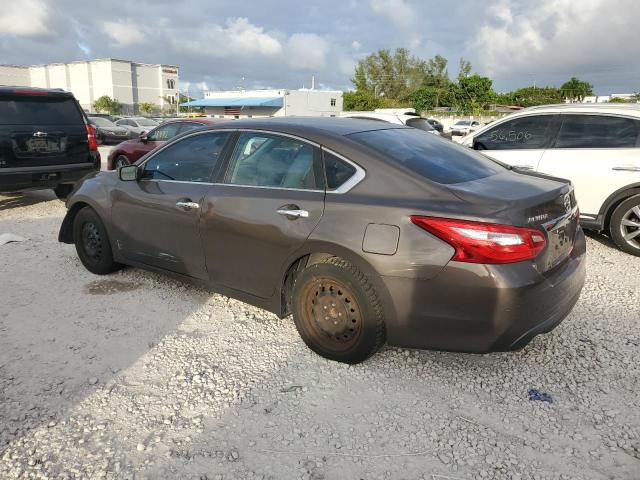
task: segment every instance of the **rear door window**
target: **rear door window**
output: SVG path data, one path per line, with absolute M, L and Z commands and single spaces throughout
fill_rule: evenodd
M 316 159 L 317 155 L 316 148 L 302 141 L 288 137 L 263 133 L 242 133 L 238 139 L 225 176 L 224 183 L 239 185 L 302 189 L 322 189 L 322 182 L 317 179 Z
M 144 165 L 142 177 L 144 179 L 181 181 L 186 182 L 209 182 L 214 169 L 218 164 L 225 145 L 230 135 L 230 132 L 217 132 L 197 135 L 178 140 L 151 157 Z
M 469 149 L 448 141 L 442 140 L 432 134 L 411 128 L 366 131 L 352 134 L 347 136 L 384 154 L 389 159 L 414 173 L 432 181 L 443 184 L 451 184 L 470 181 L 494 175 L 505 170 L 501 166 L 487 158 Z
M 0 95 L 0 124 L 23 125 L 46 124 L 69 125 L 74 125 L 83 124 L 84 120 L 74 99 L 69 97 L 25 95 Z
M 640 121 L 623 117 L 599 115 L 565 115 L 555 148 L 631 148 L 639 146 L 638 142 L 640 133 Z
M 331 191 L 337 189 L 350 179 L 356 172 L 356 168 L 348 163 L 342 160 L 329 152 L 323 151 L 323 155 L 325 172 L 327 189 Z
M 475 137 L 474 142 L 474 148 L 481 150 L 501 150 L 542 149 L 546 148 L 554 137 L 557 130 L 556 124 L 557 120 L 557 116 L 553 115 L 535 115 L 516 118 L 512 120 L 501 123 Z

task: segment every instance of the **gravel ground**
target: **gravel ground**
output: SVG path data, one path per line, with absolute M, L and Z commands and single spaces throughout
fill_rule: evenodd
M 104 278 L 92 275 L 81 266 L 73 247 L 55 241 L 65 206 L 46 191 L 0 199 L 0 232 L 19 234 L 28 240 L 0 246 L 0 478 L 364 479 L 426 479 L 433 480 L 510 479 L 640 479 L 640 412 L 638 355 L 640 342 L 640 259 L 615 250 L 603 236 L 588 238 L 588 279 L 581 298 L 571 315 L 553 333 L 537 338 L 522 352 L 480 355 L 386 349 L 363 364 L 350 367 L 322 359 L 305 348 L 292 323 L 236 301 L 158 275 L 130 268 Z M 534 387 L 552 396 L 553 404 L 529 400 L 527 394 Z

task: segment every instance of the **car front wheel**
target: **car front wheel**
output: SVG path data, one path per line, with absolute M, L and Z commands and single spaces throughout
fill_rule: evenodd
M 123 155 L 120 155 L 115 159 L 114 164 L 115 169 L 117 169 L 123 166 L 129 165 L 130 163 L 127 157 Z
M 609 229 L 611 237 L 618 247 L 622 250 L 633 255 L 640 256 L 640 195 L 636 195 L 620 203 L 616 208 L 611 216 Z
M 385 327 L 382 310 L 376 292 L 365 276 L 354 266 L 348 262 L 337 257 L 331 257 L 309 266 L 300 273 L 294 284 L 292 302 L 293 318 L 298 331 L 306 345 L 319 355 L 332 360 L 352 364 L 362 362 L 378 351 L 385 342 Z
M 85 267 L 91 272 L 95 274 L 102 275 L 110 273 L 122 267 L 113 260 L 111 246 L 105 226 L 96 212 L 90 207 L 84 207 L 77 214 L 74 220 L 73 227 L 73 238 L 79 258 Z

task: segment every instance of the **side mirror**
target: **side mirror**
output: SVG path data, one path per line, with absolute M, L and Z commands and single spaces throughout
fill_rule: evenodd
M 143 132 L 139 137 L 140 141 L 144 143 L 147 143 L 148 140 L 146 132 Z
M 120 181 L 137 181 L 139 177 L 139 170 L 138 166 L 134 165 L 127 165 L 119 168 L 118 173 Z

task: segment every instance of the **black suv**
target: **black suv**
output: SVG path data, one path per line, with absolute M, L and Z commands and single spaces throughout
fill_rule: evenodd
M 58 198 L 64 198 L 72 191 L 74 183 L 89 173 L 100 170 L 100 155 L 98 151 L 94 127 L 88 122 L 84 113 L 72 93 L 56 89 L 42 89 L 26 87 L 0 87 L 0 192 L 13 192 L 34 189 L 53 188 Z

